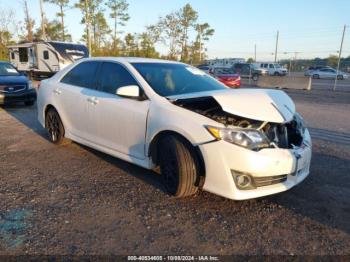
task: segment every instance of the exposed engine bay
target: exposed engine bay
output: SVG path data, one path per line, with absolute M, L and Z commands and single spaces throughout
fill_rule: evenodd
M 303 136 L 305 129 L 302 118 L 297 114 L 295 115 L 292 121 L 282 124 L 259 121 L 238 116 L 225 112 L 217 101 L 212 97 L 200 97 L 198 98 L 189 98 L 172 101 L 173 104 L 197 113 L 223 124 L 227 127 L 234 127 L 254 129 L 258 130 L 265 134 L 265 135 L 271 143 L 270 144 L 271 147 L 275 147 L 289 149 L 301 146 L 303 141 Z

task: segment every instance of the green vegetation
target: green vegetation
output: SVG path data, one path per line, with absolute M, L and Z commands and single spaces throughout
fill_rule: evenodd
M 49 20 L 42 13 L 43 21 L 37 21 L 37 28 L 34 28 L 35 22 L 31 17 L 27 5 L 27 0 L 23 0 L 23 5 L 25 16 L 22 28 L 12 27 L 17 29 L 11 29 L 10 22 L 14 20 L 14 16 L 9 17 L 8 10 L 0 12 L 0 59 L 7 59 L 8 55 L 6 46 L 14 43 L 14 35 L 17 35 L 20 41 L 29 41 L 45 39 L 59 41 L 72 41 L 72 38 L 68 31 L 69 25 L 66 25 L 65 20 L 66 12 L 74 7 L 80 10 L 82 15 L 81 22 L 85 28 L 81 40 L 89 49 L 92 56 L 135 56 L 155 58 L 161 57 L 157 49 L 157 44 L 162 44 L 168 47 L 168 53 L 161 58 L 179 60 L 188 63 L 198 64 L 205 60 L 206 56 L 206 51 L 205 44 L 214 33 L 214 29 L 212 29 L 208 23 L 199 23 L 199 14 L 190 4 L 186 4 L 183 8 L 161 17 L 153 24 L 145 27 L 144 31 L 140 33 L 126 32 L 120 30 L 126 25 L 130 18 L 128 11 L 129 5 L 127 0 L 43 0 L 44 3 L 52 4 L 57 7 L 58 11 L 53 19 Z M 6 26 L 2 26 L 4 21 L 9 21 Z M 45 35 L 43 32 L 44 27 Z

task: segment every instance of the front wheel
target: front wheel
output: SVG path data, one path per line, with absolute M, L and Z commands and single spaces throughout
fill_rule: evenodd
M 343 80 L 344 79 L 343 75 L 338 75 L 337 78 L 339 80 Z
M 159 156 L 160 168 L 164 185 L 169 193 L 170 194 L 180 198 L 195 194 L 198 190 L 196 183 L 199 176 L 199 169 L 193 149 L 191 145 L 179 137 L 173 136 L 167 136 L 162 138 L 159 145 Z
M 46 114 L 45 123 L 46 128 L 48 132 L 50 141 L 55 144 L 60 144 L 63 142 L 64 138 L 64 128 L 61 120 L 58 113 L 57 112 L 54 108 L 50 108 Z
M 313 79 L 320 79 L 320 76 L 318 74 L 314 74 L 313 77 Z

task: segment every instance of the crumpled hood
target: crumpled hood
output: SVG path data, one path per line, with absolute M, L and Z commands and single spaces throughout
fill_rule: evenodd
M 217 101 L 225 112 L 242 117 L 262 121 L 277 123 L 283 123 L 291 121 L 293 119 L 295 112 L 295 105 L 289 96 L 284 92 L 279 90 L 261 89 L 242 89 L 236 90 L 229 89 L 225 90 L 202 92 L 167 97 L 172 100 L 211 96 Z

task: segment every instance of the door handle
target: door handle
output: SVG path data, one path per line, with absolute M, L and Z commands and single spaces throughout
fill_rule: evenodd
M 57 88 L 57 90 L 56 88 L 53 92 L 58 95 L 59 95 L 63 92 Z
M 90 102 L 90 103 L 95 105 L 98 104 L 99 100 L 95 97 L 90 97 L 86 99 L 88 100 L 86 101 Z

